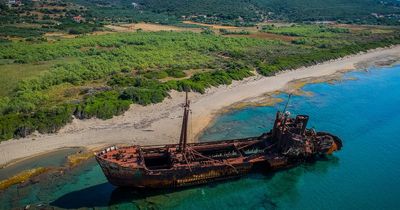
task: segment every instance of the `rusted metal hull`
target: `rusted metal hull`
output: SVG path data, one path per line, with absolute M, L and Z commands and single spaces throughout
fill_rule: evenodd
M 207 165 L 190 167 L 185 166 L 162 170 L 149 170 L 143 167 L 123 167 L 119 164 L 113 163 L 96 156 L 96 160 L 97 160 L 109 182 L 114 185 L 122 187 L 143 188 L 159 189 L 162 188 L 175 188 L 199 185 L 219 181 L 237 178 L 244 176 L 253 171 L 271 172 L 278 169 L 291 167 L 311 159 L 315 159 L 313 157 L 293 159 L 291 160 L 285 157 L 274 154 L 274 148 L 271 148 L 271 152 L 258 158 L 246 160 L 242 159 L 237 163 L 230 166 L 223 164 L 211 163 Z M 212 147 L 213 143 L 206 146 Z M 216 146 L 219 142 L 215 142 Z
M 109 148 L 96 155 L 96 159 L 110 183 L 117 186 L 139 188 L 177 188 L 203 184 L 240 177 L 256 170 L 270 172 L 279 169 L 291 167 L 310 160 L 314 160 L 322 155 L 328 155 L 342 148 L 342 143 L 339 138 L 328 133 L 305 129 L 309 116 L 302 115 L 292 118 L 283 118 L 278 112 L 274 127 L 271 131 L 258 137 L 210 142 L 186 144 L 176 144 L 156 146 L 134 146 L 118 148 L 114 147 Z
M 203 184 L 240 177 L 247 174 L 252 169 L 252 164 L 237 165 L 238 172 L 227 166 L 210 166 L 198 169 L 192 169 L 191 171 L 185 168 L 169 170 L 162 173 L 150 173 L 143 169 L 130 169 L 132 168 L 120 169 L 113 168 L 106 164 L 101 167 L 102 168 L 109 182 L 115 186 L 139 188 L 150 188 L 154 189 L 165 188 L 173 188 L 184 187 Z
M 222 163 L 215 163 L 203 164 L 200 166 L 188 166 L 174 167 L 170 169 L 158 170 L 150 170 L 143 167 L 138 167 L 134 168 L 130 167 L 123 167 L 119 164 L 110 162 L 96 155 L 96 160 L 97 160 L 109 182 L 116 186 L 139 188 L 151 188 L 155 189 L 164 188 L 174 188 L 190 186 L 203 184 L 218 181 L 237 178 L 247 174 L 252 170 L 255 164 L 251 162 L 239 162 L 230 166 Z M 249 142 L 256 139 L 254 138 L 246 138 L 248 139 L 236 140 L 232 140 L 217 142 L 209 142 L 205 143 L 189 144 L 189 146 L 200 148 L 213 148 L 217 145 L 229 145 L 242 141 Z M 173 144 L 165 146 L 172 148 L 178 147 L 178 145 Z M 265 160 L 257 162 L 258 164 L 262 162 L 267 163 Z M 146 148 L 152 148 L 151 146 Z

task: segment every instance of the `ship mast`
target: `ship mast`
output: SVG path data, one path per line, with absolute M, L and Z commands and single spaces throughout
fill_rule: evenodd
M 289 117 L 290 113 L 291 112 L 286 111 L 288 107 L 292 94 L 290 93 L 288 96 L 287 102 L 284 109 L 282 115 L 283 113 L 284 119 L 282 125 L 282 130 L 284 130 L 286 125 L 287 118 Z
M 286 121 L 288 116 L 288 114 L 286 111 L 289 105 L 292 95 L 291 92 L 288 96 L 288 98 L 284 108 L 282 112 L 278 111 L 277 112 L 274 124 L 272 131 L 272 134 L 273 138 L 279 138 L 279 139 L 281 138 L 277 136 L 277 130 L 280 129 L 283 131 L 284 131 L 286 125 Z
M 188 120 L 190 108 L 190 102 L 188 99 L 188 91 L 186 91 L 186 95 L 184 107 L 184 111 L 182 124 L 180 138 L 179 146 L 178 150 L 181 152 L 185 152 L 186 151 L 186 147 L 188 135 Z
M 288 96 L 288 98 L 286 104 L 282 113 L 285 114 L 286 111 L 288 107 L 290 100 L 292 96 L 292 94 L 291 92 Z

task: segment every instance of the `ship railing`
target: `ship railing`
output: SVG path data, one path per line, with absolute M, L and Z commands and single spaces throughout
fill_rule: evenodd
M 260 137 L 247 137 L 249 138 L 236 139 L 217 141 L 219 143 L 233 143 L 247 141 L 262 141 L 257 139 Z M 163 145 L 157 144 L 153 145 L 144 145 L 139 147 L 142 147 L 143 149 L 150 148 L 167 148 L 178 147 L 178 144 L 165 144 Z M 214 141 L 209 141 L 205 142 L 189 143 L 186 145 L 190 146 L 205 145 L 211 145 L 217 143 Z
M 256 153 L 251 155 L 244 158 L 245 161 L 249 161 L 247 160 L 258 157 L 263 155 L 264 152 L 269 149 L 276 145 L 276 143 L 274 144 L 272 144 L 263 149 L 262 152 Z
M 249 144 L 243 145 L 245 146 L 238 147 L 236 144 L 234 145 L 237 151 L 243 156 L 244 150 L 249 147 L 253 146 L 261 142 L 257 141 L 255 142 L 253 142 Z
M 214 161 L 212 162 L 218 163 L 229 166 L 230 167 L 234 170 L 235 170 L 236 173 L 240 173 L 239 172 L 233 165 L 226 161 L 217 160 L 206 156 L 204 155 L 203 155 L 195 150 L 191 149 L 191 153 L 195 155 L 199 156 L 203 158 L 209 159 L 210 161 Z
M 102 150 L 103 151 L 97 152 L 95 152 L 94 155 L 97 156 L 103 155 L 111 151 L 113 151 L 119 149 L 118 147 L 114 145 L 115 146 L 112 146 Z

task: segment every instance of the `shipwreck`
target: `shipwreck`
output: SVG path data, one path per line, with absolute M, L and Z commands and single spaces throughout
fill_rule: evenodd
M 277 112 L 273 127 L 270 131 L 259 136 L 240 139 L 195 143 L 188 143 L 188 122 L 190 111 L 190 103 L 186 92 L 186 100 L 184 106 L 183 118 L 179 143 L 175 144 L 151 146 L 141 146 L 137 145 L 125 147 L 113 146 L 95 154 L 96 159 L 110 183 L 117 186 L 126 187 L 153 189 L 160 188 L 176 188 L 204 184 L 217 181 L 238 178 L 256 170 L 267 172 L 292 167 L 305 162 L 314 161 L 323 156 L 332 154 L 342 148 L 342 141 L 336 136 L 326 132 L 317 132 L 313 129 L 306 128 L 310 116 L 304 115 L 298 115 L 292 118 L 286 108 L 281 112 Z

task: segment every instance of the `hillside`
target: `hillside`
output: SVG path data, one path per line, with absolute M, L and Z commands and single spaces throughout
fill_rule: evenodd
M 339 0 L 328 0 L 324 1 L 314 0 L 288 0 L 284 1 L 276 0 L 208 0 L 203 1 L 193 0 L 69 0 L 65 1 L 59 0 L 45 0 L 41 1 L 23 0 L 21 5 L 7 5 L 8 0 L 0 0 L 0 41 L 3 41 L 2 37 L 8 37 L 37 38 L 49 32 L 76 34 L 82 34 L 106 30 L 103 26 L 112 23 L 127 23 L 148 22 L 188 27 L 197 27 L 182 23 L 182 21 L 193 21 L 201 23 L 241 26 L 253 26 L 261 22 L 296 22 L 335 21 L 341 23 L 383 25 L 400 25 L 400 3 L 396 0 L 357 0 L 353 1 Z
M 339 21 L 349 23 L 374 24 L 399 24 L 400 14 L 399 1 L 395 0 L 357 0 L 353 1 L 343 0 L 325 0 L 327 1 L 314 0 L 208 0 L 201 1 L 197 0 L 119 0 L 114 1 L 104 0 L 74 0 L 72 1 L 92 8 L 91 12 L 100 16 L 95 10 L 106 11 L 110 11 L 114 10 L 118 12 L 120 18 L 128 17 L 143 18 L 147 19 L 153 15 L 153 19 L 161 22 L 184 18 L 208 23 L 243 24 L 268 20 L 291 21 L 297 22 L 304 21 Z M 165 15 L 169 18 L 162 19 L 160 15 Z

